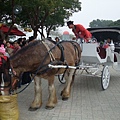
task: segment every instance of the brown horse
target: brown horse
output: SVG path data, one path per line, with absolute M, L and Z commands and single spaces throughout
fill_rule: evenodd
M 14 55 L 10 57 L 10 62 L 13 69 L 15 75 L 12 78 L 12 82 L 17 80 L 21 75 L 23 72 L 27 72 L 28 71 L 35 75 L 34 79 L 35 87 L 35 96 L 33 101 L 31 105 L 30 106 L 29 110 L 35 110 L 41 107 L 42 103 L 42 97 L 41 82 L 41 78 L 47 79 L 48 81 L 49 98 L 47 103 L 46 108 L 50 109 L 54 108 L 57 102 L 56 91 L 54 84 L 54 77 L 56 74 L 60 74 L 66 71 L 65 75 L 66 83 L 65 87 L 64 88 L 61 93 L 62 98 L 63 100 L 67 100 L 70 96 L 71 86 L 72 81 L 72 77 L 74 73 L 75 70 L 73 69 L 68 69 L 66 70 L 62 68 L 61 69 L 55 68 L 57 69 L 50 68 L 49 69 L 48 64 L 51 64 L 55 65 L 59 64 L 69 66 L 77 66 L 80 61 L 81 53 L 81 49 L 78 43 L 73 41 L 66 41 L 60 42 L 55 44 L 53 41 L 45 40 L 37 40 L 24 47 L 15 54 Z

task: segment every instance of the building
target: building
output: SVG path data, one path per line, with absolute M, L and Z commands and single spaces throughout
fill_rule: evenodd
M 64 31 L 62 36 L 62 40 L 70 40 L 70 35 L 68 31 Z

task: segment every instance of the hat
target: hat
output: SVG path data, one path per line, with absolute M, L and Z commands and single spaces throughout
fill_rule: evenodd
M 73 21 L 68 21 L 67 24 L 68 27 L 70 25 L 73 24 Z
M 1 45 L 0 49 L 0 53 L 6 54 L 4 53 L 6 53 L 5 50 L 4 45 Z

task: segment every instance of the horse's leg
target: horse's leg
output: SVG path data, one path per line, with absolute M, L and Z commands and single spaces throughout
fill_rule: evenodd
M 66 72 L 65 76 L 66 82 L 65 88 L 63 89 L 61 93 L 62 99 L 63 100 L 68 100 L 69 96 L 70 97 L 72 82 L 73 84 L 73 77 L 74 79 L 73 75 L 75 70 L 74 69 L 70 69 L 69 73 Z
M 48 103 L 47 101 L 46 109 L 50 109 L 54 108 L 57 102 L 56 90 L 54 84 L 54 76 L 52 76 L 48 78 L 48 83 L 49 87 L 48 85 L 49 94 Z
M 41 82 L 41 78 L 37 76 L 35 76 L 34 81 L 35 87 L 34 85 L 35 93 L 34 99 L 32 103 L 33 104 L 31 104 L 29 109 L 30 111 L 34 111 L 40 108 L 42 104 L 42 93 Z
M 76 68 L 72 76 L 72 80 L 71 85 L 73 84 L 75 78 L 76 70 Z

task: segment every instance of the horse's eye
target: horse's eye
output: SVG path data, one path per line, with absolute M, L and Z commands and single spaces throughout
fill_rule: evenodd
M 12 70 L 10 68 L 9 70 L 9 74 L 11 75 L 12 74 Z

